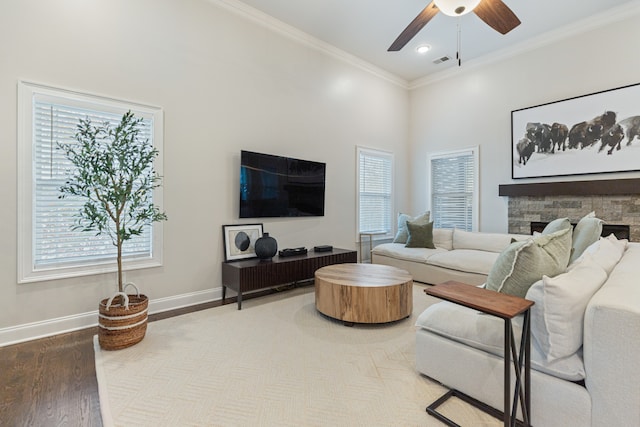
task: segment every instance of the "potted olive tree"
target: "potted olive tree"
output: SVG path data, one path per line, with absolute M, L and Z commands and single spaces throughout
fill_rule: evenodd
M 150 141 L 140 136 L 142 118 L 137 118 L 129 110 L 116 126 L 109 123 L 94 125 L 89 118 L 79 120 L 74 140 L 58 144 L 74 167 L 69 173 L 68 179 L 60 189 L 60 199 L 70 196 L 82 198 L 85 203 L 77 214 L 73 229 L 109 236 L 116 250 L 118 292 L 113 296 L 100 302 L 99 331 L 99 342 L 103 349 L 117 349 L 127 347 L 141 341 L 146 331 L 148 298 L 136 291 L 136 295 L 127 295 L 124 290 L 128 285 L 123 285 L 123 243 L 141 234 L 145 227 L 156 221 L 166 220 L 168 216 L 153 204 L 152 191 L 161 185 L 161 178 L 154 170 L 153 163 L 159 153 Z

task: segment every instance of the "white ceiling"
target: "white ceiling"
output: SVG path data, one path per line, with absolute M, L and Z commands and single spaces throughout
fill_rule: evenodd
M 378 67 L 409 82 L 458 66 L 455 60 L 457 41 L 457 23 L 460 22 L 462 67 L 466 61 L 481 59 L 496 53 L 513 50 L 539 39 L 553 37 L 568 32 L 579 31 L 583 25 L 597 25 L 599 20 L 608 20 L 638 6 L 639 0 L 503 0 L 523 23 L 505 36 L 492 29 L 472 13 L 456 18 L 439 13 L 399 52 L 387 52 L 388 47 L 402 31 L 431 0 L 238 0 L 245 4 L 309 35 Z M 424 43 L 432 45 L 432 50 L 424 56 L 414 52 L 417 46 Z M 448 55 L 454 59 L 437 65 L 433 60 Z

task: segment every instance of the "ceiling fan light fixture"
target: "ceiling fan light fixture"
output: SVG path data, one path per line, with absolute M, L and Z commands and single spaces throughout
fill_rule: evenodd
M 449 16 L 461 16 L 471 12 L 479 4 L 481 0 L 433 0 L 438 9 L 443 13 Z
M 420 54 L 425 54 L 429 51 L 431 50 L 431 45 L 427 44 L 422 44 L 416 47 L 416 52 Z

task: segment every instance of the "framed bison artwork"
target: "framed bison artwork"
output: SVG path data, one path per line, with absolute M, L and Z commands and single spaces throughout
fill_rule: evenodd
M 518 110 L 511 111 L 512 137 L 512 179 L 635 171 L 640 170 L 640 83 Z

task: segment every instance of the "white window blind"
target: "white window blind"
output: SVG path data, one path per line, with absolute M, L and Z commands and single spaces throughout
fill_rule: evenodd
M 73 142 L 80 118 L 89 118 L 94 125 L 100 125 L 108 121 L 113 127 L 121 121 L 122 115 L 129 110 L 142 119 L 139 137 L 150 140 L 160 152 L 154 164 L 155 171 L 161 176 L 162 114 L 160 109 L 28 83 L 20 82 L 19 88 L 18 139 L 19 171 L 18 194 L 19 220 L 18 257 L 19 282 L 30 282 L 114 271 L 117 267 L 115 261 L 117 250 L 108 234 L 96 236 L 94 232 L 71 230 L 76 223 L 76 215 L 84 204 L 84 199 L 71 196 L 60 198 L 60 189 L 73 167 L 57 144 Z M 157 223 L 146 227 L 143 233 L 125 242 L 123 246 L 123 258 L 127 269 L 140 268 L 161 265 L 162 247 L 162 226 Z M 155 205 L 161 207 L 162 190 L 158 188 L 151 196 Z
M 393 154 L 382 151 L 358 148 L 358 232 L 384 232 L 388 234 L 392 233 L 392 216 L 393 208 L 392 203 L 393 181 Z
M 431 168 L 431 213 L 435 228 L 456 228 L 469 231 L 476 230 L 477 202 L 477 149 L 438 154 L 431 156 L 430 162 Z
M 77 212 L 83 207 L 85 202 L 82 198 L 70 196 L 60 200 L 60 188 L 65 182 L 73 165 L 57 147 L 58 142 L 73 142 L 79 120 L 88 117 L 95 126 L 108 121 L 112 126 L 119 124 L 122 116 L 118 114 L 86 109 L 47 101 L 41 101 L 36 98 L 34 102 L 34 213 L 34 265 L 36 269 L 52 265 L 62 265 L 81 262 L 96 262 L 115 259 L 116 249 L 109 235 L 104 234 L 97 236 L 90 232 L 72 231 Z M 147 226 L 141 235 L 124 242 L 123 247 L 123 257 L 150 257 L 152 249 L 151 240 L 151 226 Z M 151 119 L 145 119 L 140 125 L 140 137 L 153 141 Z

